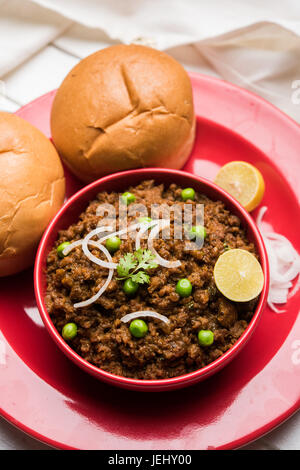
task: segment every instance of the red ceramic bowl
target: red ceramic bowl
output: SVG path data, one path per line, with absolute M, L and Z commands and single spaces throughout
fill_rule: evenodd
M 42 320 L 51 336 L 64 353 L 77 365 L 95 377 L 115 386 L 142 391 L 159 391 L 172 390 L 191 385 L 204 379 L 217 372 L 227 364 L 238 354 L 249 339 L 257 325 L 261 316 L 267 300 L 269 277 L 267 257 L 264 244 L 256 225 L 251 217 L 234 198 L 211 182 L 205 179 L 182 171 L 154 168 L 149 168 L 122 172 L 104 177 L 83 188 L 71 197 L 59 211 L 45 231 L 39 246 L 35 263 L 34 280 L 36 300 Z M 265 278 L 264 285 L 256 310 L 248 327 L 232 348 L 216 360 L 203 368 L 194 372 L 169 379 L 157 380 L 138 380 L 115 375 L 102 370 L 84 360 L 65 342 L 54 326 L 47 311 L 44 301 L 46 286 L 46 279 L 45 272 L 47 256 L 57 237 L 59 230 L 64 229 L 78 220 L 79 214 L 85 210 L 89 202 L 95 198 L 96 194 L 102 191 L 124 191 L 131 185 L 135 185 L 146 179 L 153 179 L 158 183 L 170 184 L 175 183 L 183 187 L 192 187 L 196 190 L 205 194 L 213 200 L 222 200 L 230 211 L 239 217 L 251 241 L 253 241 L 259 253 L 261 263 Z

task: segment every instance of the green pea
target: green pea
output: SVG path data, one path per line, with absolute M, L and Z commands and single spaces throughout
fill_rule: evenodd
M 121 241 L 119 237 L 115 236 L 112 237 L 107 239 L 105 245 L 109 252 L 113 253 L 119 249 L 121 244 Z
M 150 223 L 152 220 L 152 218 L 150 217 L 140 217 L 138 220 L 139 223 Z
M 62 258 L 64 257 L 63 251 L 69 244 L 70 246 L 70 242 L 67 241 L 62 243 L 57 247 L 57 252 L 59 257 Z
M 199 225 L 197 226 L 193 226 L 190 231 L 189 234 L 191 239 L 198 238 L 205 239 L 207 235 L 207 232 L 204 226 Z
M 123 202 L 127 205 L 128 205 L 136 200 L 136 199 L 135 195 L 129 192 L 124 192 L 121 197 Z
M 214 333 L 210 330 L 200 330 L 198 333 L 198 341 L 201 346 L 209 346 L 213 344 L 214 340 Z
M 190 200 L 194 200 L 195 194 L 195 190 L 192 188 L 186 188 L 181 191 L 181 196 L 183 200 L 183 201 Z
M 126 279 L 123 285 L 123 289 L 125 293 L 129 296 L 131 296 L 135 294 L 137 292 L 138 288 L 138 284 L 131 280 L 133 279 L 129 278 L 127 279 Z
M 68 323 L 63 327 L 62 331 L 62 335 L 65 340 L 71 340 L 76 337 L 77 333 L 77 325 L 74 323 Z
M 145 336 L 146 335 L 148 331 L 148 327 L 146 323 L 143 320 L 139 319 L 135 319 L 130 323 L 130 327 L 129 328 L 132 335 L 137 338 L 141 338 Z
M 192 290 L 192 286 L 191 282 L 187 279 L 184 278 L 184 279 L 179 280 L 176 285 L 176 293 L 180 295 L 182 297 L 187 297 L 191 295 Z

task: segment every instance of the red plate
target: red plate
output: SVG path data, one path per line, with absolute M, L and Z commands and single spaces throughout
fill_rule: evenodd
M 103 384 L 82 371 L 67 359 L 50 338 L 43 325 L 36 307 L 33 289 L 32 270 L 0 281 L 0 403 L 2 415 L 18 427 L 44 442 L 60 448 L 93 449 L 178 449 L 236 448 L 259 437 L 290 416 L 300 406 L 300 319 L 298 315 L 300 291 L 288 300 L 285 313 L 278 315 L 266 309 L 255 333 L 238 357 L 222 371 L 206 381 L 186 389 L 158 394 L 148 394 L 122 390 Z M 263 203 L 269 208 L 265 218 L 275 230 L 287 236 L 300 251 L 300 235 L 296 225 L 299 215 L 300 129 L 297 124 L 271 105 L 256 96 L 223 81 L 191 73 L 198 124 L 197 140 L 193 153 L 185 169 L 212 179 L 220 166 L 231 160 L 245 160 L 253 163 L 262 171 L 266 184 L 266 192 Z M 21 109 L 18 114 L 37 126 L 49 136 L 49 117 L 54 91 L 38 99 Z M 68 174 L 68 196 L 80 186 L 74 179 Z

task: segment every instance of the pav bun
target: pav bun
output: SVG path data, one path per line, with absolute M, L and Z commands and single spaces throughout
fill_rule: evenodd
M 18 272 L 32 265 L 40 238 L 44 230 L 64 201 L 65 189 L 65 183 L 62 165 L 58 155 L 53 145 L 41 132 L 26 121 L 15 115 L 0 111 L 0 253 L 0 276 L 7 276 Z
M 190 80 L 184 68 L 175 60 L 166 54 L 148 47 L 135 45 L 116 45 L 99 51 L 89 56 L 76 65 L 67 76 L 58 90 L 54 100 L 51 116 L 51 127 L 53 141 L 60 155 L 66 164 L 77 177 L 86 182 L 90 182 L 104 175 L 131 168 L 155 166 L 173 168 L 181 168 L 186 161 L 193 147 L 195 132 L 195 121 L 192 92 Z

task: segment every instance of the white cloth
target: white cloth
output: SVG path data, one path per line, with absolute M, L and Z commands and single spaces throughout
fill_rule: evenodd
M 300 19 L 299 0 L 239 0 L 211 0 L 207 1 L 191 0 L 71 0 L 32 0 L 37 4 L 50 8 L 71 19 L 86 26 L 101 29 L 113 39 L 123 42 L 131 42 L 140 37 L 153 38 L 158 49 L 166 49 L 178 45 L 210 38 L 260 22 L 266 21 L 280 25 L 300 34 Z
M 30 1 L 26 0 L 0 0 L 0 78 L 21 64 L 61 34 L 71 25 L 71 21 L 64 18 L 56 13 L 34 4 Z
M 29 59 L 47 44 L 55 40 L 57 45 L 70 51 L 77 57 L 82 57 L 95 50 L 115 42 L 145 42 L 158 48 L 165 50 L 183 62 L 186 68 L 216 75 L 259 94 L 283 110 L 296 120 L 300 121 L 300 108 L 292 98 L 300 76 L 300 7 L 299 0 L 245 0 L 210 0 L 206 2 L 194 0 L 17 0 L 0 0 L 0 78 L 5 81 L 6 74 Z M 80 41 L 77 30 L 80 29 L 85 39 Z

